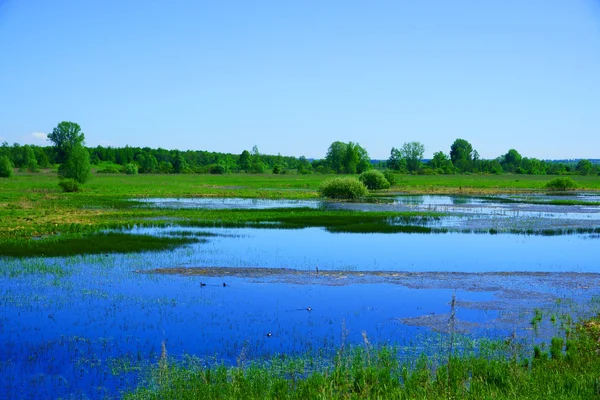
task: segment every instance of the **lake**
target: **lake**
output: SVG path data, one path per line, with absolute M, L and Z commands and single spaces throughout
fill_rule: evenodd
M 160 236 L 204 233 L 206 241 L 164 252 L 45 258 L 0 258 L 0 398 L 118 398 L 121 392 L 149 382 L 151 367 L 157 364 L 164 346 L 171 360 L 201 366 L 221 362 L 233 364 L 264 360 L 277 355 L 330 354 L 342 344 L 361 345 L 365 334 L 373 345 L 396 344 L 407 358 L 423 352 L 433 357 L 446 353 L 451 299 L 456 296 L 456 330 L 470 340 L 487 337 L 502 339 L 514 334 L 528 346 L 551 337 L 574 319 L 598 312 L 597 290 L 600 280 L 597 260 L 598 236 L 591 234 L 554 235 L 490 234 L 453 232 L 432 234 L 332 233 L 322 228 L 287 229 L 215 228 L 173 228 L 135 228 L 127 232 Z M 559 207 L 539 216 L 524 216 L 543 226 L 572 224 L 597 227 L 598 207 L 582 212 L 582 206 L 557 206 L 530 204 L 526 207 Z M 517 207 L 512 203 L 488 203 L 476 197 L 457 205 L 445 220 L 456 226 L 500 220 L 516 221 L 514 216 L 455 211 L 459 207 Z M 456 206 L 449 196 L 374 204 L 330 203 L 324 207 L 363 207 L 368 210 L 380 207 L 401 207 L 423 209 Z M 219 199 L 213 203 L 228 207 L 275 206 L 271 203 Z M 534 328 L 531 321 L 536 309 L 544 315 L 543 322 Z M 34 273 L 40 265 L 61 273 Z M 543 215 L 556 213 L 570 217 L 559 219 Z M 278 206 L 291 207 L 287 201 Z

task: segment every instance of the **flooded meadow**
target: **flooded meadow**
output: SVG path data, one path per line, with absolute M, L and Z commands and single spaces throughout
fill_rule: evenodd
M 398 356 L 410 360 L 422 354 L 432 358 L 448 355 L 448 332 L 457 333 L 457 346 L 475 346 L 479 340 L 515 338 L 527 349 L 571 328 L 576 319 L 593 315 L 600 310 L 600 272 L 597 255 L 600 214 L 597 194 L 580 194 L 565 199 L 575 204 L 553 204 L 552 196 L 509 196 L 492 198 L 457 196 L 390 196 L 363 203 L 312 201 L 233 199 L 143 199 L 135 207 L 234 209 L 308 208 L 331 210 L 392 211 L 428 211 L 444 214 L 439 218 L 424 222 L 424 226 L 441 229 L 418 233 L 338 232 L 315 226 L 282 229 L 275 223 L 257 227 L 192 227 L 179 225 L 129 228 L 123 233 L 165 238 L 196 237 L 202 240 L 168 250 L 124 254 L 110 253 L 55 257 L 0 257 L 0 398 L 116 398 L 140 385 L 152 386 L 152 370 L 161 359 L 198 367 L 217 364 L 238 365 L 294 356 L 313 357 L 324 362 L 341 346 L 369 344 L 398 346 Z M 454 310 L 449 306 L 454 295 L 456 301 Z

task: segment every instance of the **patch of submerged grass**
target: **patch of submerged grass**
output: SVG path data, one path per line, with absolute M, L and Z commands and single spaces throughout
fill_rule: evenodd
M 334 233 L 419 233 L 423 234 L 434 233 L 445 233 L 445 230 L 431 228 L 422 226 L 410 225 L 391 225 L 372 223 L 362 223 L 358 224 L 352 224 L 340 226 L 328 227 L 327 230 Z
M 33 257 L 37 256 L 58 257 L 86 254 L 121 253 L 128 253 L 146 251 L 161 251 L 171 249 L 175 247 L 197 242 L 200 240 L 193 238 L 159 237 L 147 235 L 139 235 L 114 232 L 107 233 L 96 233 L 85 235 L 63 235 L 44 238 L 39 240 L 21 241 L 15 240 L 3 242 L 0 248 L 0 256 L 11 257 Z
M 525 204 L 548 205 L 580 206 L 599 206 L 600 202 L 594 202 L 582 200 L 570 199 L 552 199 L 548 200 L 537 197 L 537 198 L 524 197 L 520 198 L 496 197 L 479 197 L 486 202 L 496 203 L 515 204 Z M 572 195 L 572 193 L 568 193 L 566 195 Z
M 67 271 L 59 265 L 49 263 L 45 260 L 41 259 L 33 259 L 31 260 L 12 260 L 4 262 L 0 262 L 0 275 L 7 276 L 11 278 L 14 278 L 19 276 L 39 274 L 43 275 L 48 274 L 52 275 L 56 278 L 59 278 L 68 275 Z
M 375 349 L 368 345 L 359 348 L 341 349 L 331 362 L 316 360 L 310 357 L 280 359 L 276 357 L 266 362 L 230 367 L 221 365 L 207 367 L 170 364 L 163 358 L 153 373 L 155 385 L 148 388 L 140 387 L 135 392 L 124 395 L 126 399 L 218 399 L 262 399 L 266 398 L 293 399 L 323 398 L 330 399 L 386 398 L 405 399 L 431 399 L 450 398 L 473 399 L 500 398 L 504 399 L 597 398 L 600 369 L 600 358 L 596 355 L 600 347 L 597 340 L 600 335 L 600 322 L 598 318 L 579 324 L 577 330 L 567 338 L 553 338 L 550 346 L 536 347 L 530 356 L 515 357 L 511 343 L 504 341 L 489 343 L 476 351 L 467 351 L 454 355 L 444 363 L 433 365 L 424 355 L 402 363 L 393 347 Z M 550 348 L 547 353 L 540 348 Z
M 213 237 L 220 236 L 219 234 L 210 232 L 200 231 L 199 231 L 174 230 L 176 231 L 167 231 L 168 235 L 172 236 L 189 237 Z
M 338 232 L 343 232 L 345 227 L 347 232 L 365 232 L 377 233 L 410 231 L 423 233 L 428 229 L 421 229 L 426 223 L 439 220 L 443 214 L 437 213 L 413 212 L 370 212 L 341 210 L 335 211 L 318 210 L 307 208 L 293 208 L 291 209 L 263 210 L 221 210 L 217 211 L 213 210 L 194 214 L 198 217 L 178 222 L 180 226 L 207 227 L 219 227 L 240 228 L 247 227 L 269 229 L 298 229 L 314 227 L 319 227 Z

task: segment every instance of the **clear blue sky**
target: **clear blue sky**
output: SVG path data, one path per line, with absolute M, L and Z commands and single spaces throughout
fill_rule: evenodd
M 397 147 L 410 140 L 424 143 L 427 157 L 437 150 L 447 152 L 456 137 L 470 141 L 483 158 L 494 158 L 515 147 L 523 156 L 542 158 L 600 158 L 600 0 L 486 0 L 392 1 L 314 0 L 234 1 L 0 0 L 0 141 L 38 144 L 63 119 L 81 124 L 88 145 L 139 146 L 205 150 L 240 153 L 256 144 L 263 153 L 322 158 L 332 141 L 356 141 L 366 148 L 372 158 L 388 158 L 392 146 Z

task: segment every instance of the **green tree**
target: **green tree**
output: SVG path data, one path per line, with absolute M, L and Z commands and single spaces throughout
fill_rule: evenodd
M 400 165 L 402 158 L 400 151 L 394 147 L 392 147 L 390 154 L 390 156 L 387 161 L 387 167 L 393 170 L 399 171 L 400 169 Z
M 428 163 L 431 168 L 438 171 L 438 173 L 441 172 L 445 174 L 449 174 L 453 172 L 454 167 L 449 157 L 444 152 L 438 151 L 433 154 L 433 157 Z
M 173 165 L 173 171 L 176 173 L 183 173 L 187 171 L 188 167 L 188 165 L 183 155 L 179 152 L 178 151 L 175 157 L 174 156 Z
M 472 171 L 473 157 L 473 148 L 471 144 L 467 141 L 463 139 L 456 139 L 451 146 L 450 157 L 453 164 L 460 172 Z
M 246 150 L 244 150 L 240 155 L 238 165 L 240 170 L 242 170 L 248 172 L 251 166 L 250 157 L 250 153 Z
M 337 173 L 343 173 L 352 174 L 361 173 L 371 168 L 370 159 L 367 152 L 360 144 L 352 142 L 346 143 L 336 141 L 331 144 L 327 152 L 326 159 L 326 163 L 331 169 Z
M 410 172 L 414 172 L 418 170 L 421 164 L 421 160 L 422 160 L 425 149 L 424 145 L 419 142 L 408 142 L 404 143 L 400 150 L 401 157 L 405 159 L 406 161 L 407 170 Z
M 133 175 L 138 174 L 138 168 L 137 164 L 133 163 L 127 163 L 123 168 L 124 173 L 126 174 Z
M 525 173 L 529 174 L 538 175 L 542 175 L 546 174 L 546 164 L 542 161 L 538 159 L 534 158 L 530 158 L 524 157 L 521 162 L 521 167 Z
M 518 172 L 519 168 L 521 167 L 522 157 L 515 149 L 510 149 L 503 157 L 501 163 L 505 172 Z
M 49 157 L 46 153 L 43 148 L 37 147 L 35 149 L 35 157 L 37 161 L 38 166 L 42 168 L 48 168 L 50 163 Z
M 356 164 L 356 169 L 355 173 L 359 173 L 360 174 L 372 168 L 372 166 L 369 155 L 365 149 L 357 143 L 349 142 L 348 145 L 348 150 L 353 153 L 353 161 L 359 160 Z M 349 170 L 348 173 L 352 173 Z
M 165 161 L 161 161 L 158 166 L 158 169 L 159 173 L 164 174 L 168 174 L 173 172 L 173 164 L 172 166 L 171 162 Z
M 81 130 L 80 126 L 76 123 L 68 121 L 63 121 L 58 124 L 48 136 L 48 139 L 53 142 L 58 154 L 57 162 L 61 163 L 65 161 L 70 151 L 78 145 L 84 145 L 84 134 Z
M 83 145 L 79 144 L 71 148 L 67 155 L 67 159 L 60 167 L 58 172 L 60 177 L 64 179 L 72 179 L 82 184 L 89 180 L 91 173 L 90 155 L 86 148 Z
M 576 167 L 576 171 L 581 175 L 589 175 L 592 173 L 593 169 L 593 165 L 591 161 L 586 159 L 582 159 L 577 163 Z
M 347 156 L 347 144 L 340 141 L 336 141 L 331 144 L 327 152 L 325 159 L 327 164 L 331 169 L 337 173 L 343 173 L 345 168 L 345 160 Z
M 27 168 L 29 171 L 34 172 L 38 170 L 38 164 L 36 159 L 35 156 L 34 150 L 29 145 L 25 145 L 21 148 L 22 150 L 22 161 L 23 159 L 22 166 L 23 168 Z
M 262 160 L 262 157 L 257 146 L 258 145 L 254 145 L 252 151 L 250 159 L 250 171 L 253 173 L 263 173 L 265 169 L 265 166 Z
M 298 161 L 298 165 L 297 170 L 299 174 L 308 174 L 312 173 L 312 167 L 311 163 L 307 160 L 305 156 L 301 156 Z
M 13 167 L 11 162 L 8 156 L 0 156 L 0 177 L 3 178 L 8 178 L 12 176 L 13 172 Z
M 358 165 L 360 161 L 360 156 L 359 151 L 356 144 L 349 142 L 346 146 L 346 152 L 343 161 L 343 172 L 350 174 L 357 174 Z
M 139 167 L 139 172 L 144 173 L 155 173 L 158 169 L 158 162 L 156 158 L 152 154 L 148 153 L 144 154 L 145 153 L 140 153 L 135 156 L 136 163 L 137 163 Z

